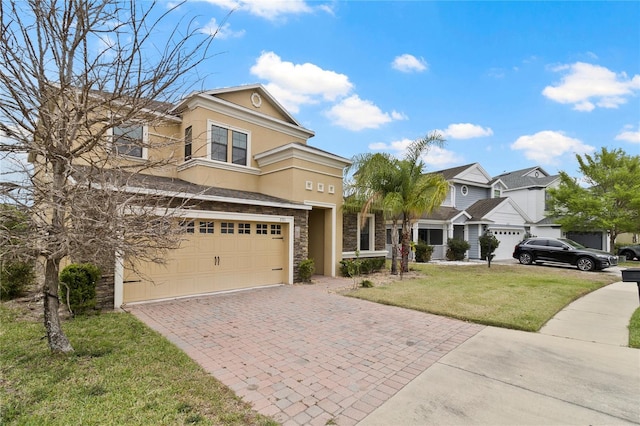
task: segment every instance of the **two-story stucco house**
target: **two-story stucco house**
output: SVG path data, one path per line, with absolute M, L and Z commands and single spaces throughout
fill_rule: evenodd
M 127 124 L 114 130 L 113 134 L 124 133 L 129 138 L 163 138 L 176 141 L 175 145 L 158 152 L 147 152 L 146 148 L 117 147 L 119 153 L 129 161 L 145 162 L 154 155 L 171 155 L 176 158 L 171 165 L 151 174 L 138 175 L 129 180 L 127 190 L 134 192 L 152 191 L 157 194 L 190 200 L 191 207 L 179 213 L 186 237 L 179 248 L 169 252 L 166 265 L 148 264 L 139 265 L 137 274 L 127 266 L 133 259 L 118 259 L 115 270 L 113 303 L 116 308 L 128 303 L 179 297 L 252 287 L 296 282 L 298 264 L 307 257 L 314 260 L 317 274 L 336 276 L 342 250 L 342 192 L 343 169 L 350 163 L 347 159 L 307 145 L 314 132 L 303 127 L 260 85 L 248 85 L 193 93 L 171 108 L 161 127 L 148 127 L 141 122 Z

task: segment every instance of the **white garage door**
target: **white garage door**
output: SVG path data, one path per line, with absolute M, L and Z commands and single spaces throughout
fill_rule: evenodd
M 141 274 L 135 274 L 130 270 L 125 269 L 123 288 L 123 303 L 169 298 L 266 285 L 285 283 L 288 268 L 287 243 L 288 226 L 284 223 L 268 223 L 233 221 L 207 220 L 199 219 L 184 221 L 186 236 L 179 249 L 170 251 L 166 266 L 151 263 L 142 265 Z
M 499 246 L 494 253 L 495 255 L 494 260 L 503 260 L 512 259 L 513 250 L 515 245 L 519 243 L 524 237 L 524 230 L 520 229 L 492 229 L 491 230 L 496 237 L 500 242 Z

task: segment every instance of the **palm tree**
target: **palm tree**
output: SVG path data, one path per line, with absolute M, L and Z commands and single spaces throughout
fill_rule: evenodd
M 410 247 L 410 230 L 414 221 L 422 215 L 430 212 L 439 206 L 445 198 L 448 190 L 448 184 L 441 175 L 423 174 L 424 163 L 421 158 L 434 145 L 442 145 L 445 141 L 439 133 L 433 132 L 425 137 L 412 142 L 402 160 L 385 153 L 368 153 L 355 156 L 348 172 L 354 170 L 352 181 L 348 188 L 349 194 L 347 206 L 360 205 L 360 214 L 364 215 L 373 209 L 382 210 L 386 219 L 393 223 L 392 238 L 393 247 L 392 260 L 392 273 L 397 273 L 397 225 L 401 223 L 402 234 L 401 261 L 401 272 L 408 272 L 408 262 Z

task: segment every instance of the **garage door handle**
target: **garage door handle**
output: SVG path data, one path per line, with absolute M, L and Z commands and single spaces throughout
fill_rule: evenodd
M 276 268 L 272 269 L 272 271 L 280 271 L 284 269 L 282 268 Z
M 285 238 L 283 237 L 274 237 L 271 239 L 282 240 Z

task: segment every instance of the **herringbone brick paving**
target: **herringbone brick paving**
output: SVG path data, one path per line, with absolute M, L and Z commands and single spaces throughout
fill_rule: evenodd
M 432 315 L 340 296 L 330 290 L 350 282 L 343 279 L 318 277 L 313 285 L 280 286 L 132 306 L 127 309 L 182 349 L 205 369 L 261 413 L 272 417 L 284 425 L 324 425 L 330 422 L 343 426 L 356 424 L 444 355 L 480 331 L 483 326 Z

